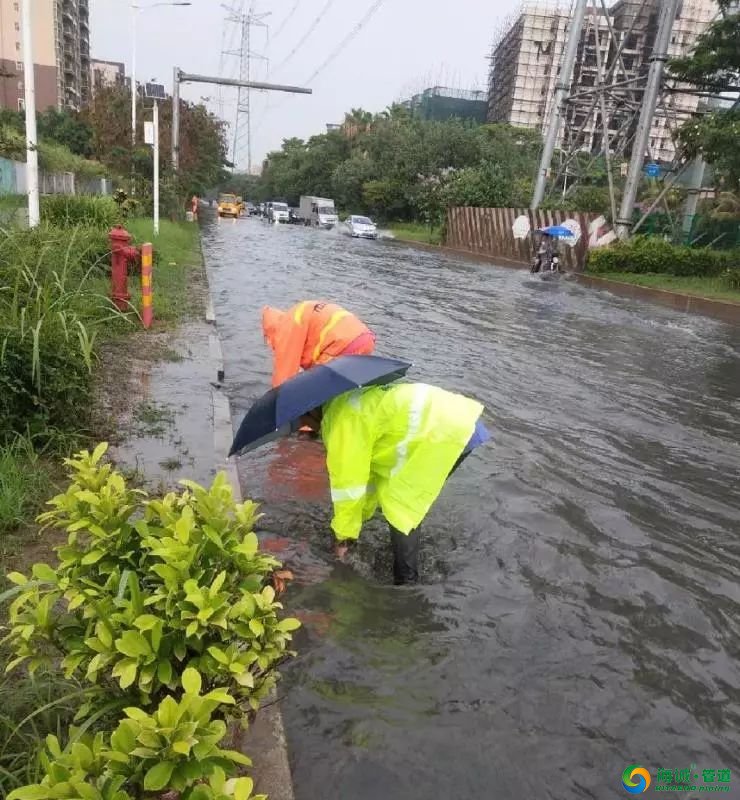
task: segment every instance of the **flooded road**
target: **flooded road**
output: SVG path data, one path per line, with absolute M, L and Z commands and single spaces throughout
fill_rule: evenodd
M 626 766 L 695 771 L 732 769 L 729 797 L 740 797 L 740 329 L 578 287 L 531 282 L 527 273 L 387 243 L 354 241 L 336 234 L 242 220 L 234 223 L 205 222 L 205 248 L 235 418 L 269 385 L 270 359 L 259 328 L 263 303 L 285 307 L 305 298 L 329 298 L 357 312 L 378 333 L 378 352 L 414 361 L 410 377 L 468 393 L 483 402 L 494 441 L 476 452 L 450 481 L 424 527 L 424 585 L 409 590 L 390 587 L 390 559 L 384 526 L 375 522 L 364 535 L 353 565 L 336 564 L 330 554 L 330 511 L 320 445 L 290 440 L 241 459 L 244 493 L 264 502 L 264 528 L 276 537 L 299 576 L 286 601 L 307 620 L 297 643 L 300 655 L 285 671 L 283 705 L 297 800 L 427 800 L 433 798 L 625 798 L 620 778 Z

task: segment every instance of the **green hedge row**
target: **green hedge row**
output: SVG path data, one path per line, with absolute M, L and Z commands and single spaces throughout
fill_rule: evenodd
M 594 273 L 608 273 L 621 272 L 639 274 L 667 274 L 677 276 L 694 276 L 717 277 L 740 269 L 740 250 L 715 250 L 676 245 L 659 238 L 637 237 L 626 242 L 620 242 L 608 247 L 596 249 L 589 252 L 587 266 L 588 271 Z

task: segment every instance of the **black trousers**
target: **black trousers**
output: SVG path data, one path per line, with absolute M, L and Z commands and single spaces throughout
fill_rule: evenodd
M 394 559 L 393 569 L 395 585 L 400 585 L 417 583 L 419 579 L 418 565 L 421 537 L 421 525 L 407 534 L 398 531 L 393 526 L 389 526 Z M 469 454 L 467 451 L 460 456 L 450 472 L 448 478 L 456 471 Z

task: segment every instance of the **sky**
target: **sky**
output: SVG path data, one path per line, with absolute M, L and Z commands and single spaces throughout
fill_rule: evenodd
M 313 95 L 252 92 L 252 165 L 259 165 L 268 152 L 279 148 L 283 139 L 325 132 L 327 123 L 341 123 L 345 112 L 357 107 L 376 112 L 429 86 L 444 85 L 460 88 L 486 89 L 491 42 L 504 21 L 519 4 L 518 0 L 266 0 L 225 0 L 231 8 L 251 10 L 269 26 L 251 28 L 251 49 L 255 56 L 251 71 L 252 79 L 312 88 Z M 239 77 L 238 57 L 221 53 L 239 47 L 238 26 L 224 22 L 230 14 L 219 0 L 191 0 L 191 7 L 153 7 L 153 0 L 135 0 L 142 7 L 137 16 L 137 79 L 141 82 L 156 79 L 171 91 L 174 65 L 189 73 Z M 132 13 L 129 0 L 93 0 L 91 7 L 91 51 L 93 58 L 125 62 L 129 75 L 132 47 Z M 182 97 L 195 102 L 205 98 L 209 108 L 229 123 L 228 135 L 230 154 L 233 143 L 237 90 L 204 84 L 187 84 L 182 87 Z M 349 44 L 311 81 L 312 77 L 374 6 L 378 8 Z M 242 136 L 238 148 L 238 168 L 247 169 L 246 136 Z

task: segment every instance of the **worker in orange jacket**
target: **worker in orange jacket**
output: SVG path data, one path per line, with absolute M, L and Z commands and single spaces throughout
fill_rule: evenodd
M 375 334 L 353 314 L 336 304 L 312 300 L 300 302 L 286 312 L 267 306 L 263 308 L 262 319 L 264 338 L 273 351 L 274 359 L 272 383 L 273 387 L 298 374 L 301 369 L 307 369 L 318 364 L 324 364 L 341 355 L 370 355 L 375 349 Z

